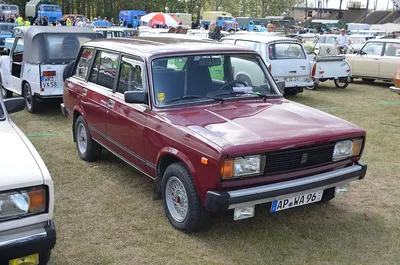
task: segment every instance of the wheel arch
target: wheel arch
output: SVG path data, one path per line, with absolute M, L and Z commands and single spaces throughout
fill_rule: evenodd
M 182 163 L 189 171 L 191 175 L 193 181 L 196 187 L 198 193 L 198 184 L 196 180 L 196 173 L 195 169 L 193 165 L 187 156 L 182 152 L 174 148 L 170 147 L 165 147 L 160 150 L 157 158 L 156 169 L 156 179 L 154 192 L 154 196 L 159 199 L 161 199 L 161 183 L 163 175 L 165 171 L 171 164 L 178 163 Z
M 78 116 L 82 116 L 86 121 L 84 113 L 82 109 L 76 106 L 75 106 L 72 112 L 73 113 L 72 116 L 72 129 L 73 139 L 75 143 L 76 141 L 76 139 L 74 131 L 76 120 L 80 117 Z

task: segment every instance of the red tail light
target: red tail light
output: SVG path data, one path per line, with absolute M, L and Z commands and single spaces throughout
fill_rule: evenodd
M 43 74 L 43 76 L 56 76 L 56 71 L 44 71 Z
M 314 78 L 316 73 L 316 64 L 314 64 L 312 70 L 311 77 Z
M 268 69 L 271 73 L 272 69 L 272 67 L 271 63 L 268 67 Z

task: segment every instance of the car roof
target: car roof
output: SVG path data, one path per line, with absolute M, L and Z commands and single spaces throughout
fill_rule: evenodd
M 400 43 L 400 39 L 385 39 L 380 38 L 376 39 L 371 39 L 366 42 L 381 42 L 396 43 Z
M 259 33 L 261 34 L 247 34 L 233 35 L 222 38 L 223 39 L 228 39 L 243 40 L 256 41 L 266 43 L 277 41 L 287 41 L 296 42 L 298 41 L 291 38 L 274 35 L 270 35 Z
M 24 37 L 24 39 L 33 39 L 33 37 L 39 34 L 46 33 L 46 34 L 59 33 L 95 33 L 91 28 L 87 27 L 50 27 L 30 26 L 22 27 L 15 28 L 19 30 L 15 30 L 15 36 L 20 37 Z
M 129 54 L 136 55 L 143 57 L 148 57 L 166 55 L 211 52 L 221 52 L 252 53 L 257 53 L 247 48 L 237 46 L 228 44 L 223 44 L 218 42 L 206 40 L 199 38 L 194 38 L 185 34 L 171 34 L 171 36 L 158 35 L 154 36 L 141 36 L 133 38 L 122 38 L 100 39 L 87 42 L 84 46 L 89 46 L 117 51 Z

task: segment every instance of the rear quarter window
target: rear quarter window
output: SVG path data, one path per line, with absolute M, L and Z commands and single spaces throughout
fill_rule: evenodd
M 268 53 L 269 59 L 274 60 L 295 59 L 306 59 L 306 56 L 301 45 L 296 43 L 277 43 L 275 44 L 269 45 L 268 49 Z
M 81 54 L 80 52 L 80 57 L 77 65 L 75 71 L 74 76 L 79 78 L 86 79 L 87 74 L 89 69 L 89 67 L 93 58 L 94 53 L 94 49 L 92 48 L 83 48 Z

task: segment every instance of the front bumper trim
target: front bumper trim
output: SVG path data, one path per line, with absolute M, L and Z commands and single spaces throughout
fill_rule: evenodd
M 400 88 L 395 88 L 397 87 L 394 86 L 390 87 L 391 92 L 397 93 L 400 94 Z
M 352 166 L 323 173 L 311 176 L 288 181 L 232 191 L 207 191 L 205 208 L 216 211 L 224 211 L 240 207 L 251 206 L 271 202 L 280 199 L 299 195 L 305 192 L 311 192 L 319 190 L 326 189 L 341 185 L 364 178 L 368 166 L 360 163 Z

